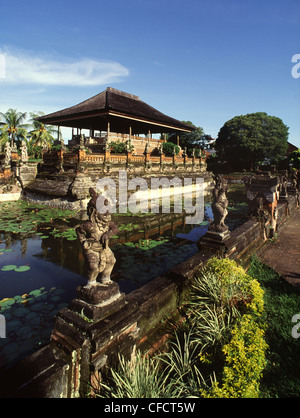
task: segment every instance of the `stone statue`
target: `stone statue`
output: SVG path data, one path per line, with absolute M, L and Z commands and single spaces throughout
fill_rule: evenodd
M 9 143 L 9 141 L 7 141 L 5 145 L 5 156 L 4 163 L 5 167 L 9 167 L 11 163 L 11 157 L 12 149 Z
M 97 282 L 98 275 L 101 274 L 100 284 L 107 285 L 112 283 L 110 276 L 116 261 L 113 253 L 109 247 L 109 237 L 117 233 L 118 231 L 117 227 L 111 220 L 111 216 L 108 209 L 105 213 L 101 213 L 97 210 L 101 204 L 101 200 L 102 198 L 103 207 L 108 207 L 108 200 L 98 195 L 94 189 L 90 188 L 91 199 L 88 204 L 87 209 L 89 220 L 84 222 L 82 225 L 76 228 L 77 235 L 82 245 L 84 255 L 88 269 L 88 287 L 95 285 Z
M 228 208 L 228 200 L 226 196 L 227 187 L 227 183 L 225 179 L 218 175 L 216 178 L 216 183 L 215 188 L 213 194 L 212 210 L 213 212 L 214 218 L 213 222 L 209 226 L 208 230 L 212 232 L 222 233 L 228 231 L 229 227 L 225 225 L 225 219 L 228 213 L 227 206 Z
M 289 171 L 285 170 L 283 175 L 281 177 L 280 191 L 280 195 L 284 197 L 285 196 L 287 196 L 287 192 L 288 178 L 288 172 Z
M 291 188 L 295 189 L 297 188 L 298 178 L 297 173 L 294 169 L 293 172 L 291 174 Z
M 21 161 L 24 162 L 28 162 L 28 152 L 27 147 L 25 141 L 22 141 L 20 151 L 21 149 Z

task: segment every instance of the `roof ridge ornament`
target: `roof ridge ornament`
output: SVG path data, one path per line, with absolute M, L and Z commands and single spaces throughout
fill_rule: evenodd
M 118 94 L 122 96 L 136 100 L 140 100 L 140 97 L 123 91 L 110 87 L 107 87 L 106 90 L 108 92 L 110 92 Z

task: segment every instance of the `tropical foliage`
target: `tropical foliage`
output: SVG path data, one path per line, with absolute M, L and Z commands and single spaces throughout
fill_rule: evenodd
M 132 145 L 130 145 L 128 141 L 124 142 L 117 141 L 113 141 L 109 143 L 110 149 L 110 151 L 113 153 L 120 154 L 118 153 L 123 154 L 127 152 L 127 150 L 131 152 L 134 148 Z
M 5 135 L 6 140 L 10 140 L 12 146 L 15 142 L 19 146 L 21 141 L 25 139 L 27 134 L 28 124 L 25 124 L 26 117 L 27 115 L 25 111 L 25 113 L 19 112 L 15 109 L 10 109 L 5 113 L 0 112 L 0 125 L 2 128 L 2 138 Z
M 264 293 L 259 283 L 233 261 L 213 258 L 208 263 L 194 283 L 181 312 L 180 327 L 177 321 L 171 324 L 173 329 L 168 345 L 168 350 L 153 357 L 144 356 L 139 352 L 128 364 L 121 355 L 119 370 L 113 370 L 104 383 L 100 383 L 100 397 L 161 397 L 244 398 L 250 397 L 255 398 L 260 397 L 260 384 L 266 363 L 267 344 L 265 340 L 265 331 L 262 317 L 264 310 Z M 147 385 L 151 394 L 144 389 Z M 178 327 L 174 333 L 174 326 Z
M 300 149 L 293 151 L 289 156 L 289 161 L 293 166 L 296 169 L 300 169 Z
M 57 129 L 51 126 L 47 126 L 35 119 L 43 115 L 43 112 L 30 113 L 30 118 L 27 123 L 27 112 L 20 112 L 15 109 L 8 109 L 7 113 L 0 112 L 0 150 L 3 149 L 6 142 L 10 141 L 11 146 L 16 145 L 19 150 L 22 141 L 25 141 L 28 149 L 28 154 L 33 158 L 40 158 L 41 156 L 42 149 L 50 150 L 53 145 L 55 136 Z
M 166 156 L 170 156 L 174 155 L 174 152 L 177 156 L 179 153 L 179 147 L 173 143 L 171 142 L 166 142 L 162 144 L 163 152 Z
M 191 121 L 184 121 L 182 122 L 188 125 L 189 125 L 195 129 L 192 132 L 188 133 L 181 133 L 179 136 L 180 146 L 183 148 L 191 149 L 198 146 L 203 146 L 206 141 L 205 142 L 205 137 L 203 128 L 195 126 Z M 177 142 L 177 134 L 175 133 L 172 133 L 168 134 L 168 141 L 173 143 L 176 144 Z

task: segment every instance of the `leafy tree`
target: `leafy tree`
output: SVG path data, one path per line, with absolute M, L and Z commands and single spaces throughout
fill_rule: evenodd
M 248 168 L 253 169 L 256 164 L 267 159 L 274 163 L 276 163 L 285 156 L 288 145 L 288 128 L 279 117 L 270 116 L 263 112 L 259 112 L 235 117 L 225 123 L 219 132 L 215 146 L 219 159 L 223 161 L 227 161 L 234 169 Z
M 183 133 L 179 134 L 179 143 L 182 149 L 183 148 L 192 148 L 196 146 L 201 146 L 204 133 L 203 129 L 201 127 L 197 127 L 190 121 L 184 121 L 182 122 L 195 128 L 197 128 L 195 130 L 190 133 Z M 168 141 L 177 144 L 177 133 L 170 133 L 168 136 Z
M 209 135 L 206 134 L 202 135 L 199 141 L 199 145 L 204 149 L 207 149 L 208 148 L 208 144 L 212 141 L 213 141 L 213 138 Z
M 16 109 L 10 109 L 5 113 L 0 112 L 0 125 L 6 133 L 11 141 L 11 147 L 16 142 L 19 147 L 21 140 L 26 139 L 27 134 L 27 130 L 29 125 L 24 123 L 26 119 L 27 113 L 18 112 Z
M 294 168 L 299 169 L 300 169 L 300 149 L 293 151 L 289 156 L 289 161 L 293 166 Z

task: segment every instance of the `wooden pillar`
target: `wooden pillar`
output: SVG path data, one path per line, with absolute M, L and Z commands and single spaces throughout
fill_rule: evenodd
M 164 140 L 165 144 L 167 141 L 166 137 L 166 133 L 164 133 Z
M 177 134 L 177 146 L 179 146 L 179 134 Z
M 151 132 L 149 129 L 148 134 L 148 143 L 150 143 L 151 136 Z
M 107 126 L 107 141 L 109 141 L 110 131 L 110 122 L 108 119 Z

